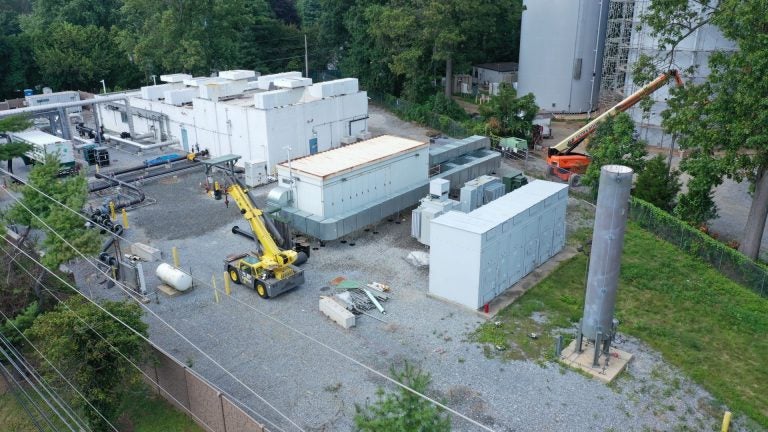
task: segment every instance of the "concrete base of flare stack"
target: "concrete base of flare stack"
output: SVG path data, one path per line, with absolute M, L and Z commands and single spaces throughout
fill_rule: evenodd
M 607 384 L 613 381 L 619 373 L 623 371 L 632 358 L 632 354 L 612 347 L 610 350 L 610 358 L 608 368 L 605 367 L 605 358 L 601 356 L 598 367 L 593 367 L 594 345 L 585 343 L 581 353 L 575 352 L 576 342 L 574 339 L 561 353 L 559 360 L 563 365 L 578 369 Z

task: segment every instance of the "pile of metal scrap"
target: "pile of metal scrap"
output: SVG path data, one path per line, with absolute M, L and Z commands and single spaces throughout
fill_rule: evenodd
M 386 316 L 386 312 L 381 303 L 388 301 L 390 297 L 387 293 L 391 288 L 387 285 L 375 282 L 368 283 L 352 280 L 348 280 L 342 277 L 339 277 L 331 281 L 331 285 L 335 287 L 336 293 L 333 298 L 342 303 L 348 310 L 357 315 L 366 315 L 383 322 L 383 320 L 366 312 L 376 309 L 382 314 Z

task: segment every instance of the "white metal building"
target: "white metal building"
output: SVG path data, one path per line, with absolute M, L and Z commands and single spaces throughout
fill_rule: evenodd
M 265 164 L 271 171 L 279 162 L 338 147 L 345 137 L 356 137 L 367 132 L 367 93 L 359 90 L 357 79 L 350 78 L 314 84 L 298 72 L 259 76 L 254 71 L 234 70 L 220 72 L 216 78 L 196 78 L 183 74 L 162 75 L 161 80 L 164 84 L 142 87 L 140 92 L 131 92 L 129 101 L 136 135 L 154 134 L 158 141 L 176 140 L 183 149 L 189 151 L 195 146 L 208 149 L 213 157 L 231 154 L 240 155 L 245 164 Z M 128 132 L 127 109 L 121 102 L 99 105 L 99 113 L 105 129 L 121 132 Z
M 451 211 L 431 220 L 430 246 L 429 293 L 473 309 L 482 307 L 561 250 L 565 243 L 565 219 L 567 203 L 567 185 L 546 181 L 536 180 L 469 213 Z
M 428 179 L 429 157 L 429 144 L 405 138 L 386 135 L 280 164 L 277 167 L 279 185 L 291 190 L 292 206 L 300 210 L 322 218 L 332 218 L 351 211 L 363 208 L 368 205 L 405 192 L 425 183 Z
M 498 62 L 494 63 L 489 63 L 474 65 L 472 68 L 473 79 L 480 85 L 494 83 L 505 83 L 511 85 L 517 81 L 518 63 L 514 62 Z

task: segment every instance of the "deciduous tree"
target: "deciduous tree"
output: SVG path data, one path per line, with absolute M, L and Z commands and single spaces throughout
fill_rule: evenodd
M 46 234 L 41 246 L 46 251 L 41 261 L 48 267 L 55 270 L 62 264 L 79 256 L 78 251 L 88 256 L 96 253 L 101 246 L 98 230 L 86 228 L 84 220 L 69 209 L 79 211 L 83 208 L 87 195 L 87 182 L 83 174 L 59 179 L 59 161 L 54 155 L 48 155 L 44 163 L 36 165 L 29 174 L 28 183 L 22 190 L 21 204 L 16 204 L 10 208 L 6 216 L 9 221 L 45 230 Z M 57 235 L 47 229 L 36 217 L 42 220 L 76 249 L 76 251 Z M 37 191 L 38 189 L 68 208 L 63 207 Z
M 768 92 L 768 7 L 764 0 L 721 0 L 705 1 L 655 0 L 651 4 L 645 21 L 659 37 L 663 48 L 669 48 L 669 55 L 661 60 L 674 63 L 674 54 L 679 42 L 703 26 L 711 24 L 720 29 L 725 36 L 737 44 L 738 50 L 734 52 L 716 51 L 709 58 L 710 74 L 705 82 L 687 84 L 684 88 L 673 90 L 668 109 L 663 114 L 663 126 L 669 132 L 678 133 L 680 148 L 694 150 L 696 161 L 687 165 L 696 168 L 696 172 L 689 171 L 695 181 L 693 189 L 689 183 L 689 193 L 699 194 L 697 199 L 681 197 L 681 206 L 690 201 L 693 207 L 708 203 L 709 188 L 718 185 L 725 176 L 737 181 L 750 180 L 754 186 L 753 198 L 739 250 L 751 258 L 757 259 L 768 213 Z
M 601 166 L 612 164 L 617 164 L 627 166 L 638 172 L 644 168 L 644 158 L 647 153 L 644 142 L 635 138 L 634 124 L 630 116 L 625 113 L 621 113 L 616 116 L 608 119 L 601 124 L 590 139 L 587 149 L 592 159 L 582 180 L 583 184 L 591 187 L 592 195 L 596 198 L 598 192 Z
M 37 317 L 25 334 L 47 359 L 57 366 L 79 390 L 93 407 L 112 423 L 119 413 L 118 409 L 129 387 L 140 380 L 140 372 L 122 357 L 141 365 L 146 355 L 145 341 L 116 320 L 92 304 L 76 295 L 54 310 Z M 101 306 L 142 335 L 147 336 L 147 326 L 141 319 L 142 311 L 135 303 L 121 302 L 105 302 Z M 93 430 L 110 430 L 109 425 L 92 409 L 84 409 L 83 412 Z M 40 359 L 41 368 L 46 368 L 47 364 Z M 50 376 L 55 379 L 54 371 L 48 371 Z M 73 402 L 82 404 L 82 400 L 75 399 Z

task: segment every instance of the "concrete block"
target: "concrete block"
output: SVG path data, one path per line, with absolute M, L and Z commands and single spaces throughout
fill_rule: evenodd
M 613 347 L 610 348 L 610 360 L 607 367 L 604 366 L 605 358 L 600 359 L 600 365 L 596 367 L 593 366 L 594 345 L 584 346 L 582 352 L 576 351 L 576 340 L 573 340 L 561 353 L 559 361 L 567 366 L 579 369 L 582 371 L 606 384 L 611 382 L 620 372 L 624 370 L 631 359 L 633 355 L 625 351 L 617 349 Z
M 256 77 L 256 72 L 252 70 L 229 70 L 225 71 L 218 72 L 218 77 L 230 80 L 246 80 L 250 78 Z
M 319 303 L 320 311 L 345 329 L 355 326 L 355 315 L 350 312 L 329 297 L 321 297 Z
M 162 253 L 159 249 L 140 243 L 133 243 L 131 246 L 131 253 L 140 257 L 143 261 L 151 262 L 158 261 L 162 259 Z

